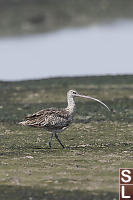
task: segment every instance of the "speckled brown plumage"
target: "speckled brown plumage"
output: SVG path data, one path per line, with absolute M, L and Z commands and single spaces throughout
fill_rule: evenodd
M 49 131 L 56 130 L 56 131 L 61 130 L 68 127 L 72 121 L 72 117 L 68 114 L 70 113 L 64 109 L 49 108 L 49 109 L 40 110 L 40 111 L 33 114 L 29 115 L 25 118 L 25 120 L 22 124 L 29 126 L 44 128 L 45 128 Z

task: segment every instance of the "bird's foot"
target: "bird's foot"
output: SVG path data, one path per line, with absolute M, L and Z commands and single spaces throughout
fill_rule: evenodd
M 62 147 L 63 148 L 65 148 L 61 141 L 59 139 L 57 134 L 55 132 L 55 137 Z
M 63 149 L 64 148 L 66 147 L 61 143 L 60 143 Z
M 52 149 L 52 146 L 50 141 L 49 144 L 49 148 Z

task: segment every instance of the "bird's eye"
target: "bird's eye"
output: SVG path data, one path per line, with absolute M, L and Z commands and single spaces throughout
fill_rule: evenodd
M 76 94 L 76 92 L 73 92 L 73 94 Z

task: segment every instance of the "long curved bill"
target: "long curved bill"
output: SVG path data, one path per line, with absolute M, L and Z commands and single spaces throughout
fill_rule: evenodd
M 95 98 L 88 96 L 78 94 L 78 95 L 75 96 L 86 98 L 91 99 L 98 102 L 108 109 L 110 111 L 109 107 L 101 101 Z

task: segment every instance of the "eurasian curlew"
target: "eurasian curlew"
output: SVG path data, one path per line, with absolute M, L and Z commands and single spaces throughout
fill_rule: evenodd
M 70 126 L 70 125 L 73 121 L 73 118 L 76 111 L 76 106 L 74 101 L 74 97 L 81 97 L 91 99 L 96 101 L 100 103 L 104 106 L 110 111 L 110 110 L 107 105 L 102 102 L 99 100 L 89 96 L 86 96 L 78 94 L 78 92 L 73 90 L 69 90 L 67 94 L 67 97 L 68 105 L 66 108 L 62 109 L 55 108 L 51 108 L 40 110 L 40 111 L 33 114 L 27 116 L 24 121 L 18 123 L 25 126 L 29 126 L 36 127 L 44 128 L 50 132 L 51 132 L 51 134 L 49 142 L 49 146 L 51 149 L 52 145 L 52 139 L 54 135 L 55 137 L 62 147 L 64 148 L 64 146 L 60 140 L 59 139 L 57 133 L 59 133 L 63 131 Z

